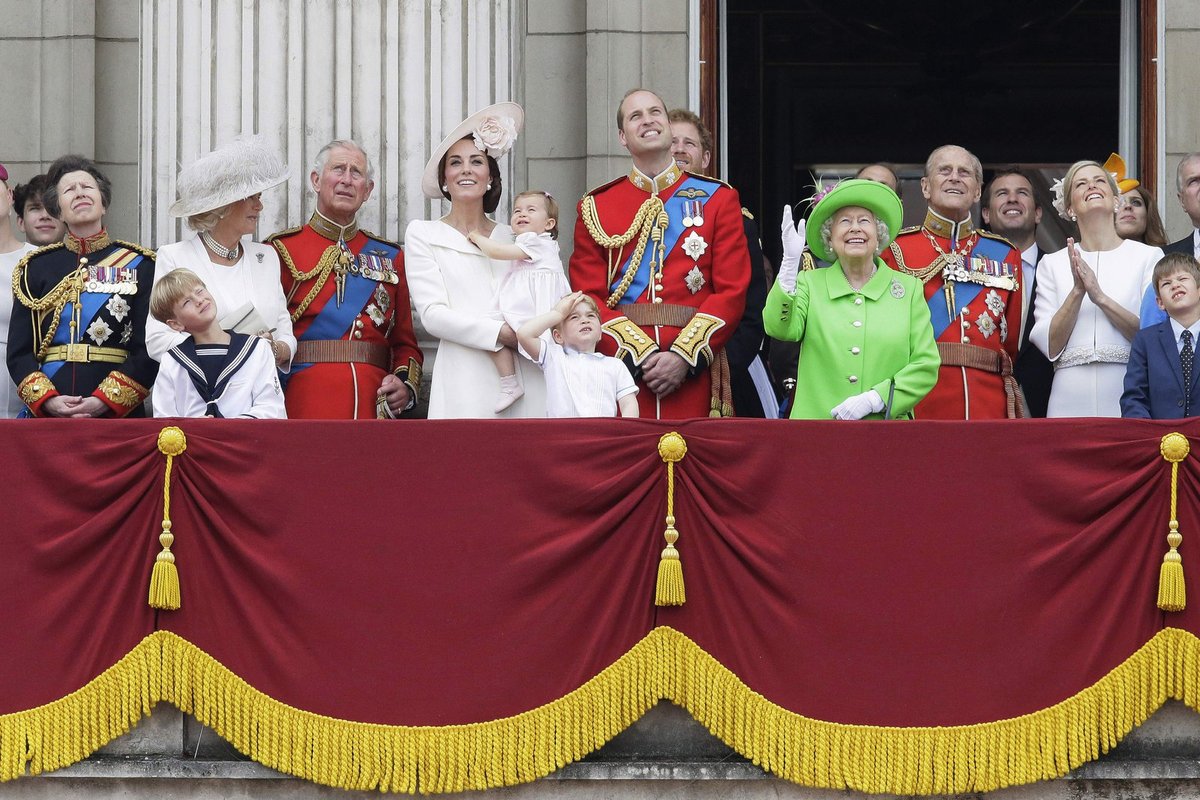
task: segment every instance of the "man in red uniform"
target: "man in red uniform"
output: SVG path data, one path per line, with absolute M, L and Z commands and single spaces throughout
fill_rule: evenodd
M 372 167 L 363 149 L 350 140 L 335 140 L 321 149 L 310 177 L 318 207 L 307 225 L 274 234 L 268 239 L 278 251 L 282 262 L 282 282 L 299 344 L 284 392 L 288 418 L 360 419 L 365 418 L 394 418 L 415 405 L 420 386 L 422 357 L 413 329 L 410 303 L 400 246 L 358 229 L 355 216 L 373 189 Z
M 673 161 L 670 124 L 665 103 L 654 93 L 640 88 L 628 92 L 617 110 L 618 138 L 634 160 L 631 173 L 588 193 L 581 202 L 569 272 L 572 287 L 594 296 L 600 307 L 606 339 L 601 348 L 623 359 L 643 388 L 638 395 L 641 416 L 656 418 L 727 416 L 732 413 L 728 362 L 722 349 L 743 313 L 750 267 L 738 193 L 722 181 L 682 171 Z
M 1019 348 L 1022 322 L 1021 255 L 1005 238 L 974 228 L 970 207 L 981 198 L 982 168 L 978 159 L 962 147 L 947 145 L 934 150 L 928 159 L 921 185 L 929 209 L 923 226 L 902 230 L 882 257 L 888 264 L 923 281 L 942 364 L 936 386 L 914 411 L 918 419 L 981 419 L 1026 416 L 1020 394 L 1011 369 Z

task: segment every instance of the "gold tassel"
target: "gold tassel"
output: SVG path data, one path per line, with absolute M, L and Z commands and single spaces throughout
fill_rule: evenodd
M 686 443 L 682 436 L 676 432 L 670 432 L 661 437 L 658 446 L 659 455 L 667 465 L 667 511 L 665 520 L 666 528 L 664 535 L 666 546 L 662 552 L 657 574 L 655 601 L 656 606 L 679 606 L 684 604 L 686 600 L 685 587 L 679 551 L 674 547 L 679 535 L 675 527 L 674 506 L 674 465 L 684 457 L 687 451 Z
M 170 481 L 174 457 L 182 454 L 186 449 L 186 438 L 181 428 L 170 426 L 159 432 L 157 447 L 166 457 L 163 496 L 164 507 L 162 529 L 159 539 L 163 549 L 157 556 L 152 571 L 149 589 L 148 602 L 151 607 L 164 610 L 178 610 L 181 605 L 180 583 L 174 556 L 170 549 L 174 541 L 170 516 Z
M 1165 555 L 1160 571 L 1157 606 L 1161 610 L 1169 612 L 1179 612 L 1184 610 L 1186 605 L 1186 588 L 1182 561 L 1177 549 L 1182 544 L 1182 536 L 1178 531 L 1179 526 L 1177 518 L 1177 495 L 1178 465 L 1189 453 L 1190 448 L 1187 438 L 1180 433 L 1174 432 L 1163 436 L 1160 446 L 1160 451 L 1163 458 L 1171 463 L 1170 510 L 1169 533 L 1167 537 L 1169 549 Z

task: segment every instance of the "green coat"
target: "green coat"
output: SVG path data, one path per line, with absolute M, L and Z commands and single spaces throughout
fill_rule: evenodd
M 801 342 L 795 401 L 790 413 L 791 418 L 830 419 L 832 409 L 846 398 L 875 388 L 886 405 L 894 377 L 891 417 L 911 416 L 912 409 L 936 384 L 940 362 L 922 286 L 914 277 L 894 271 L 877 258 L 878 271 L 859 292 L 851 288 L 839 264 L 798 273 L 795 294 L 789 295 L 776 284 L 771 287 L 763 313 L 765 332 L 775 339 Z M 867 418 L 883 418 L 882 412 Z

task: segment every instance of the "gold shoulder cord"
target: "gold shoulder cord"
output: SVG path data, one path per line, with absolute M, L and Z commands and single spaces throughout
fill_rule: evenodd
M 584 223 L 594 241 L 609 252 L 611 277 L 611 250 L 622 248 L 637 236 L 635 249 L 620 283 L 606 301 L 607 308 L 614 308 L 625 295 L 638 270 L 648 241 L 653 237 L 656 247 L 652 253 L 651 270 L 655 269 L 663 257 L 661 239 L 670 220 L 663 208 L 663 201 L 656 195 L 649 197 L 639 208 L 626 232 L 618 236 L 610 236 L 603 229 L 599 220 L 593 195 L 588 195 L 583 200 L 581 209 Z
M 915 270 L 907 266 L 904 260 L 903 252 L 895 240 L 888 246 L 896 260 L 896 264 L 900 271 L 916 278 L 925 284 L 935 275 L 942 271 L 946 258 L 945 254 L 941 254 L 926 267 Z
M 301 272 L 296 266 L 289 252 L 277 240 L 272 243 L 297 284 L 316 277 L 317 279 L 303 300 L 291 314 L 291 318 L 293 322 L 297 321 L 311 304 L 324 285 L 336 264 L 341 251 L 336 244 L 327 247 L 313 270 L 306 272 Z
M 52 320 L 47 331 L 36 348 L 35 356 L 39 362 L 44 358 L 45 353 L 57 330 L 63 309 L 67 303 L 73 301 L 77 304 L 84 285 L 84 278 L 87 273 L 86 267 L 81 267 L 68 274 L 52 289 L 40 298 L 32 298 L 22 284 L 26 273 L 27 259 L 23 259 L 14 270 L 11 283 L 15 299 L 31 311 L 33 327 L 33 339 L 37 339 L 48 312 L 52 315 Z

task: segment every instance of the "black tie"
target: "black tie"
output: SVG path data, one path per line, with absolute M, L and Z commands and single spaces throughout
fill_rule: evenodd
M 1184 417 L 1190 416 L 1190 395 L 1194 360 L 1193 337 L 1190 330 L 1185 329 L 1181 335 L 1183 344 L 1180 354 L 1184 387 Z

